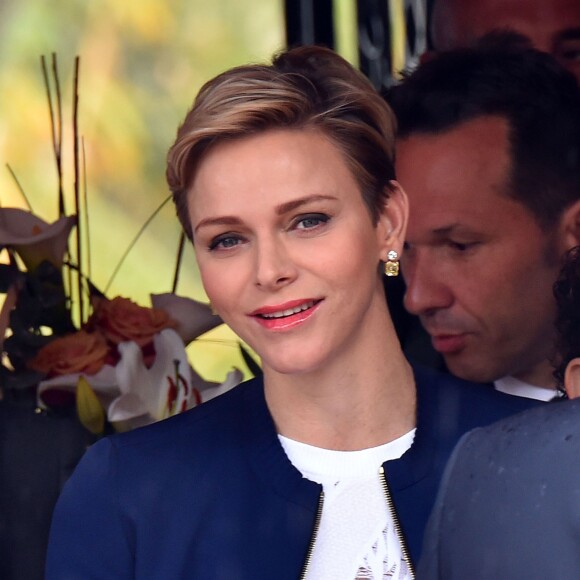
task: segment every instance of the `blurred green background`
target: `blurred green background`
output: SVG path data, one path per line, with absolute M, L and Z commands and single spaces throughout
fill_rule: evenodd
M 141 227 L 168 195 L 164 177 L 166 153 L 182 120 L 201 84 L 226 68 L 243 63 L 269 60 L 272 53 L 284 47 L 283 0 L 52 0 L 0 0 L 0 202 L 3 207 L 27 207 L 5 165 L 10 164 L 27 195 L 34 213 L 49 223 L 58 218 L 56 167 L 52 150 L 48 107 L 40 64 L 40 55 L 57 54 L 62 92 L 64 133 L 63 140 L 64 185 L 68 213 L 74 213 L 72 151 L 72 91 L 75 55 L 80 56 L 79 135 L 84 138 L 91 258 L 91 277 L 96 286 L 104 290 L 117 263 Z M 106 294 L 111 298 L 120 294 L 148 307 L 150 294 L 171 291 L 180 229 L 171 203 L 164 207 L 129 254 Z M 223 325 L 192 344 L 188 349 L 191 363 L 204 378 L 221 382 L 233 365 L 248 373 L 241 359 L 234 334 Z M 207 300 L 200 282 L 192 249 L 187 245 L 177 293 L 200 300 Z

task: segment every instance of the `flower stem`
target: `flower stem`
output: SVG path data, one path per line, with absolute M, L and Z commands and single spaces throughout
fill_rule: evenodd
M 183 256 L 183 252 L 185 244 L 185 233 L 186 232 L 182 231 L 180 236 L 177 255 L 176 266 L 174 274 L 172 289 L 172 293 L 175 294 L 177 290 L 177 288 L 181 266 Z
M 82 244 L 81 229 L 80 198 L 80 182 L 79 159 L 78 115 L 79 88 L 79 73 L 80 57 L 76 55 L 75 62 L 73 89 L 73 149 L 74 171 L 74 194 L 75 212 L 77 217 L 76 242 L 78 272 L 82 274 L 82 255 L 81 248 Z M 77 274 L 78 302 L 79 324 L 83 325 L 84 319 L 84 300 L 82 288 L 82 276 Z

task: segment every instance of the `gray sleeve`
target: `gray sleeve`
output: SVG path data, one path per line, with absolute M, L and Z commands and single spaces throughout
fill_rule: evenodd
M 445 575 L 441 555 L 444 551 L 446 543 L 454 539 L 445 537 L 445 532 L 442 528 L 443 515 L 446 508 L 447 492 L 451 481 L 457 477 L 457 465 L 461 463 L 463 450 L 468 446 L 467 442 L 479 428 L 463 435 L 457 444 L 446 466 L 440 485 L 436 500 L 426 528 L 422 552 L 416 574 L 417 580 L 448 580 Z

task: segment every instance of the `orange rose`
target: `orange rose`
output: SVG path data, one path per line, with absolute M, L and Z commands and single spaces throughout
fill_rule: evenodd
M 36 355 L 29 363 L 31 369 L 42 372 L 52 377 L 77 373 L 96 374 L 103 366 L 109 349 L 105 339 L 100 333 L 88 333 L 82 330 L 56 339 L 40 349 Z
M 176 324 L 165 311 L 152 308 L 141 307 L 127 298 L 117 297 L 112 300 L 102 299 L 97 299 L 94 305 L 94 312 L 87 324 L 87 328 L 99 330 L 109 342 L 115 345 L 125 341 L 133 341 L 143 348 L 151 342 L 154 335 L 167 328 L 175 328 Z

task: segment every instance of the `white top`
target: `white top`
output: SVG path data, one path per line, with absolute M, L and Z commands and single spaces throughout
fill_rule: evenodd
M 497 380 L 494 383 L 495 389 L 506 394 L 533 399 L 547 402 L 555 398 L 561 396 L 557 389 L 541 387 L 524 382 L 511 376 L 507 376 Z
M 356 451 L 337 451 L 320 448 L 294 441 L 279 435 L 281 443 L 292 464 L 307 478 L 322 485 L 325 496 L 320 524 L 307 576 L 308 580 L 408 580 L 410 577 L 383 490 L 379 469 L 385 461 L 399 458 L 411 447 L 415 434 L 414 430 L 389 443 L 377 447 Z

